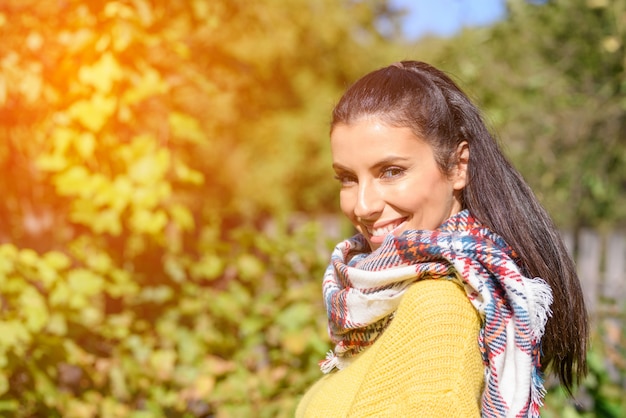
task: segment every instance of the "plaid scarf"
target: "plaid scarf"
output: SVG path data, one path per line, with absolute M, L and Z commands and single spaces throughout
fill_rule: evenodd
M 478 342 L 485 366 L 485 388 L 482 399 L 482 417 L 538 417 L 545 393 L 540 366 L 541 339 L 550 310 L 552 294 L 548 284 L 540 278 L 524 278 L 515 262 L 516 255 L 502 238 L 477 221 L 468 211 L 464 210 L 450 218 L 434 231 L 413 230 L 402 233 L 399 237 L 387 236 L 380 248 L 372 252 L 363 236 L 359 234 L 338 244 L 333 253 L 323 281 L 323 292 L 328 315 L 330 338 L 336 346 L 320 364 L 324 373 L 346 367 L 358 354 L 372 345 L 390 323 L 405 291 L 415 281 L 426 279 L 460 279 L 468 297 L 483 319 Z

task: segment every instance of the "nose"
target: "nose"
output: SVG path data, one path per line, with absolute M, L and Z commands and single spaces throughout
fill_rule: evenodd
M 375 186 L 377 185 L 367 182 L 359 183 L 357 199 L 354 209 L 355 216 L 361 219 L 368 220 L 375 219 L 381 214 L 384 207 L 384 201 L 380 190 Z

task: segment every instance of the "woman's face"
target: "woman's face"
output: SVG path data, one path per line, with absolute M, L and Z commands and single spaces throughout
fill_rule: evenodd
M 410 229 L 435 229 L 451 216 L 461 211 L 460 192 L 466 184 L 467 163 L 469 151 L 464 141 L 457 150 L 457 163 L 449 176 L 444 175 L 435 161 L 432 147 L 425 141 L 415 136 L 409 128 L 387 126 L 375 117 L 363 117 L 352 123 L 335 125 L 331 135 L 331 147 L 333 159 L 333 167 L 341 184 L 340 203 L 342 211 L 365 237 L 373 250 L 379 247 L 388 233 L 396 235 Z

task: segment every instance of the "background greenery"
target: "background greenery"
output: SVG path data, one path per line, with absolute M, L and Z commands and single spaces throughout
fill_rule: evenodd
M 508 0 L 508 19 L 489 28 L 468 29 L 451 39 L 426 38 L 412 43 L 400 37 L 399 15 L 387 0 L 334 1 L 330 0 L 186 0 L 62 1 L 4 0 L 0 8 L 0 224 L 0 415 L 26 417 L 290 417 L 299 397 L 319 376 L 317 362 L 328 349 L 319 281 L 332 244 L 351 230 L 337 219 L 336 187 L 330 174 L 327 141 L 329 112 L 345 87 L 365 72 L 400 59 L 426 60 L 446 70 L 476 99 L 506 150 L 562 228 L 620 228 L 626 223 L 626 76 L 625 72 L 626 0 L 552 0 L 539 5 L 521 0 Z M 575 407 L 557 388 L 550 389 L 545 416 L 621 416 L 626 414 L 623 359 L 618 377 L 610 377 L 603 364 L 608 348 L 598 343 L 590 354 L 592 372 Z

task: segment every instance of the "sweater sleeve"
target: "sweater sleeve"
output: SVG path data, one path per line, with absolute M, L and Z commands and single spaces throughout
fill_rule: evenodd
M 378 341 L 362 354 L 355 362 L 345 369 L 322 378 L 307 394 L 299 407 L 297 416 L 314 417 L 407 417 L 411 416 L 428 417 L 480 417 L 480 401 L 484 383 L 484 368 L 477 341 L 480 325 L 479 315 L 469 301 L 463 289 L 454 281 L 442 280 L 424 280 L 414 283 L 404 296 L 393 321 Z

